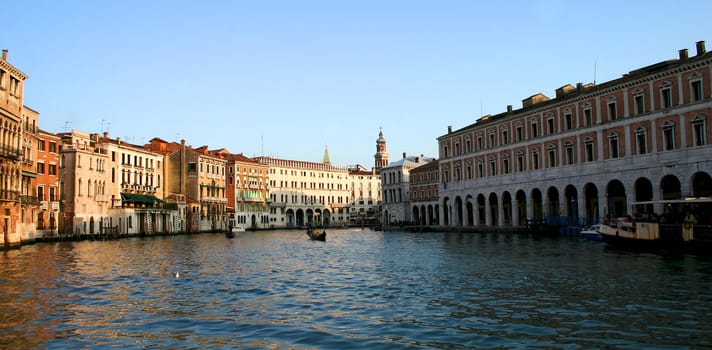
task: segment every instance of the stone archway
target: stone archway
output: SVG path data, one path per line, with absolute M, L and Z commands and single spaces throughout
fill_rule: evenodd
M 490 220 L 491 226 L 499 226 L 499 201 L 498 197 L 496 193 L 490 193 L 489 197 L 490 213 Z
M 692 175 L 692 195 L 695 197 L 712 197 L 712 178 L 708 173 L 702 172 L 698 172 Z
M 626 193 L 625 188 L 622 182 L 614 179 L 609 182 L 607 186 L 606 192 L 608 200 L 608 207 L 607 205 L 608 216 L 612 218 L 623 217 L 627 215 L 627 204 Z
M 653 200 L 653 187 L 651 182 L 648 178 L 641 177 L 635 181 L 634 185 L 635 191 L 635 202 L 648 202 Z M 634 213 L 639 214 L 650 214 L 654 213 L 654 207 L 652 203 L 642 204 L 635 205 L 633 209 Z
M 521 226 L 526 225 L 527 214 L 526 193 L 522 190 L 518 190 L 515 196 L 517 204 L 517 225 Z

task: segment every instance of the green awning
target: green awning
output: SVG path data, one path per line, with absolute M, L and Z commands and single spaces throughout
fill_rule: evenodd
M 163 202 L 163 201 L 156 197 L 151 195 L 145 195 L 125 193 L 121 193 L 121 198 L 123 202 L 131 202 L 137 204 L 151 204 Z

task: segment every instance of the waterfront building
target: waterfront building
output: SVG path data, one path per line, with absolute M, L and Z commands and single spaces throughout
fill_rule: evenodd
M 173 142 L 168 142 L 159 138 L 154 138 L 144 147 L 154 152 L 165 154 L 164 173 L 164 195 L 180 207 L 184 206 L 186 210 L 185 227 L 188 232 L 223 230 L 227 227 L 227 216 L 226 167 L 227 161 L 223 159 L 214 151 L 209 151 L 206 145 L 196 149 L 186 145 L 185 139 L 180 144 Z
M 447 133 L 438 138 L 440 171 L 439 203 L 442 226 L 521 226 L 534 222 L 583 225 L 597 222 L 603 215 L 616 217 L 646 213 L 663 213 L 664 209 L 655 204 L 638 205 L 634 203 L 712 195 L 712 153 L 710 124 L 712 116 L 712 54 L 706 52 L 704 41 L 696 44 L 696 54 L 690 58 L 687 49 L 679 50 L 679 57 L 634 70 L 617 79 L 599 84 L 566 85 L 558 89 L 554 98 L 536 94 L 523 100 L 521 108 L 482 117 L 472 124 L 456 130 L 449 127 Z
M 381 177 L 375 167 L 369 170 L 362 166 L 358 165 L 348 168 L 349 201 L 348 214 L 349 224 L 354 225 L 374 224 L 376 221 L 380 220 L 382 203 L 381 198 Z
M 439 178 L 439 164 L 438 160 L 434 160 L 426 164 L 410 170 L 410 181 L 409 185 L 410 193 L 410 199 L 412 211 L 412 220 L 415 225 L 439 226 L 439 198 L 438 194 Z
M 105 195 L 110 197 L 109 216 L 104 222 L 103 231 L 108 234 L 138 234 L 173 233 L 181 231 L 178 208 L 166 204 L 164 200 L 163 172 L 164 158 L 162 154 L 152 152 L 142 146 L 131 144 L 119 138 L 111 139 L 108 132 L 104 132 L 99 141 L 109 158 L 108 169 L 110 176 Z
M 270 227 L 269 209 L 268 205 L 269 193 L 268 166 L 241 154 L 231 154 L 226 151 L 217 153 L 227 161 L 227 207 L 228 217 L 234 220 L 234 224 L 244 228 L 266 228 Z
M 18 230 L 18 222 L 20 218 L 20 206 L 19 197 L 21 182 L 21 153 L 20 146 L 22 131 L 22 125 L 24 90 L 24 81 L 28 78 L 25 74 L 8 62 L 8 50 L 3 50 L 0 59 L 0 216 L 0 241 L 4 246 L 20 244 L 22 236 Z
M 349 218 L 347 209 L 349 202 L 349 174 L 347 168 L 334 166 L 328 162 L 314 162 L 291 160 L 261 156 L 254 159 L 268 168 L 269 187 L 270 227 L 302 227 L 306 225 L 326 226 L 341 225 L 347 225 Z M 325 152 L 325 160 L 328 160 L 328 153 Z
M 387 166 L 380 169 L 381 180 L 382 184 L 383 212 L 383 222 L 387 225 L 399 225 L 413 222 L 410 198 L 410 170 L 429 163 L 435 159 L 424 155 L 408 156 L 404 151 L 402 158 L 396 161 L 392 162 Z
M 57 135 L 61 137 L 59 170 L 60 178 L 60 207 L 61 213 L 59 229 L 61 235 L 67 235 L 80 236 L 101 234 L 104 219 L 108 218 L 109 210 L 111 203 L 107 185 L 111 183 L 110 172 L 105 171 L 111 160 L 106 149 L 100 144 L 99 135 L 75 130 Z
M 59 146 L 61 142 L 61 138 L 55 134 L 38 129 L 37 156 L 36 154 L 37 166 L 36 193 L 40 206 L 40 211 L 37 218 L 37 234 L 41 237 L 56 237 L 58 233 L 58 218 L 60 214 L 59 195 L 60 174 L 59 173 Z
M 17 229 L 23 242 L 32 241 L 38 236 L 36 219 L 40 211 L 40 202 L 37 195 L 37 178 L 39 173 L 43 174 L 50 169 L 45 168 L 46 163 L 37 161 L 39 140 L 38 135 L 38 127 L 39 113 L 27 106 L 23 106 L 22 113 L 22 136 L 20 145 L 21 159 L 20 167 L 21 173 L 21 180 L 19 201 L 20 205 L 19 219 L 17 225 Z M 56 164 L 55 168 L 50 171 L 56 172 Z

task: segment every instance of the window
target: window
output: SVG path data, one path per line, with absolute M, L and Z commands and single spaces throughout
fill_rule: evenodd
M 555 145 L 550 145 L 548 148 L 549 163 L 549 167 L 553 167 L 552 168 L 557 166 L 556 147 Z
M 506 155 L 503 159 L 503 174 L 509 174 L 510 172 L 509 159 Z
M 697 117 L 692 121 L 693 133 L 693 146 L 701 146 L 706 145 L 706 125 L 705 121 L 706 121 L 704 116 L 701 115 Z
M 478 163 L 478 177 L 482 178 L 483 176 L 484 178 L 484 169 L 483 162 L 481 161 L 479 162 Z
M 702 81 L 700 80 L 695 80 L 690 83 L 691 85 L 691 98 L 693 102 L 700 101 L 702 100 L 703 96 L 702 85 Z
M 448 156 L 448 148 L 446 144 L 444 147 L 443 145 L 443 154 L 444 154 L 443 158 L 447 158 Z
M 466 151 L 467 153 L 471 153 L 472 151 L 472 147 L 471 142 L 468 138 L 465 142 L 466 146 Z
M 586 126 L 590 126 L 593 125 L 592 112 L 591 108 L 588 108 L 584 109 L 584 122 Z
M 524 170 L 524 159 L 523 152 L 519 152 L 517 155 L 517 171 L 519 172 L 523 172 Z
M 57 175 L 57 168 L 56 164 L 49 164 L 48 171 L 49 169 L 49 175 Z
M 538 126 L 536 121 L 533 121 L 531 124 L 532 132 L 532 136 L 533 138 L 538 137 Z
M 571 113 L 566 113 L 564 117 L 565 119 L 565 126 L 566 130 L 570 130 L 573 128 L 572 115 Z
M 37 197 L 38 201 L 43 201 L 45 200 L 44 191 L 44 186 L 38 186 L 37 189 Z
M 668 122 L 663 123 L 663 141 L 664 151 L 675 150 L 675 126 L 673 122 Z
M 455 143 L 455 152 L 454 156 L 459 156 L 460 154 L 460 145 L 459 143 Z
M 585 152 L 586 162 L 590 162 L 594 161 L 594 144 L 592 139 L 588 137 L 585 141 Z
M 502 133 L 502 139 L 503 145 L 505 145 L 509 144 L 508 135 L 508 130 L 503 130 Z
M 472 166 L 468 164 L 466 168 L 466 179 L 470 180 L 474 177 L 471 176 L 473 175 L 472 170 Z
M 642 94 L 638 94 L 634 96 L 634 100 L 635 108 L 636 108 L 635 113 L 639 115 L 645 113 L 645 108 L 644 95 Z
M 609 102 L 608 105 L 608 116 L 610 121 L 616 120 L 617 118 L 617 109 L 616 102 Z
M 635 131 L 636 139 L 636 148 L 637 154 L 641 155 L 647 153 L 647 131 L 644 127 L 640 127 Z
M 521 141 L 523 140 L 523 136 L 522 129 L 521 125 L 520 125 L 516 126 L 517 141 Z
M 540 169 L 539 168 L 539 156 L 537 151 L 533 151 L 532 156 L 533 169 L 536 170 Z
M 477 144 L 478 150 L 482 150 L 484 148 L 483 145 L 483 140 L 481 136 L 478 136 L 477 139 Z
M 548 134 L 553 134 L 555 131 L 554 125 L 555 126 L 554 122 L 554 118 L 548 118 L 547 121 L 548 130 Z
M 492 176 L 496 176 L 497 174 L 496 158 L 492 157 L 490 160 L 489 165 L 490 163 L 490 175 Z
M 57 153 L 57 147 L 56 142 L 50 141 L 49 144 L 49 152 L 53 153 Z
M 38 150 L 41 151 L 45 151 L 45 141 L 43 140 L 39 140 L 38 145 Z
M 45 172 L 45 164 L 41 162 L 38 162 L 37 165 L 37 173 L 40 174 L 44 174 Z
M 664 108 L 668 108 L 672 106 L 672 93 L 669 82 L 668 84 L 663 85 L 661 89 L 661 107 Z
M 490 133 L 489 136 L 489 148 L 491 148 L 495 147 L 495 137 L 494 133 Z
M 609 156 L 612 160 L 619 157 L 619 147 L 618 136 L 616 133 L 612 133 L 609 137 Z
M 566 157 L 567 165 L 573 165 L 574 163 L 574 147 L 572 142 L 568 142 L 565 147 Z

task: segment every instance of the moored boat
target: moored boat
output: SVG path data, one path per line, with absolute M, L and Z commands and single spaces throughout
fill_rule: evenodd
M 590 241 L 594 241 L 598 242 L 603 241 L 603 237 L 599 231 L 600 225 L 597 224 L 583 229 L 580 233 L 583 237 L 585 239 Z
M 712 207 L 712 199 L 704 198 L 697 198 L 684 200 L 670 200 L 650 202 L 638 202 L 634 205 L 657 204 L 663 204 L 666 209 L 675 206 L 677 215 L 668 213 L 658 220 L 635 220 L 629 217 L 618 218 L 605 221 L 599 225 L 598 231 L 605 242 L 612 246 L 633 250 L 656 251 L 680 251 L 698 254 L 712 254 L 712 222 L 708 222 Z M 705 218 L 703 222 L 698 221 L 698 217 Z

